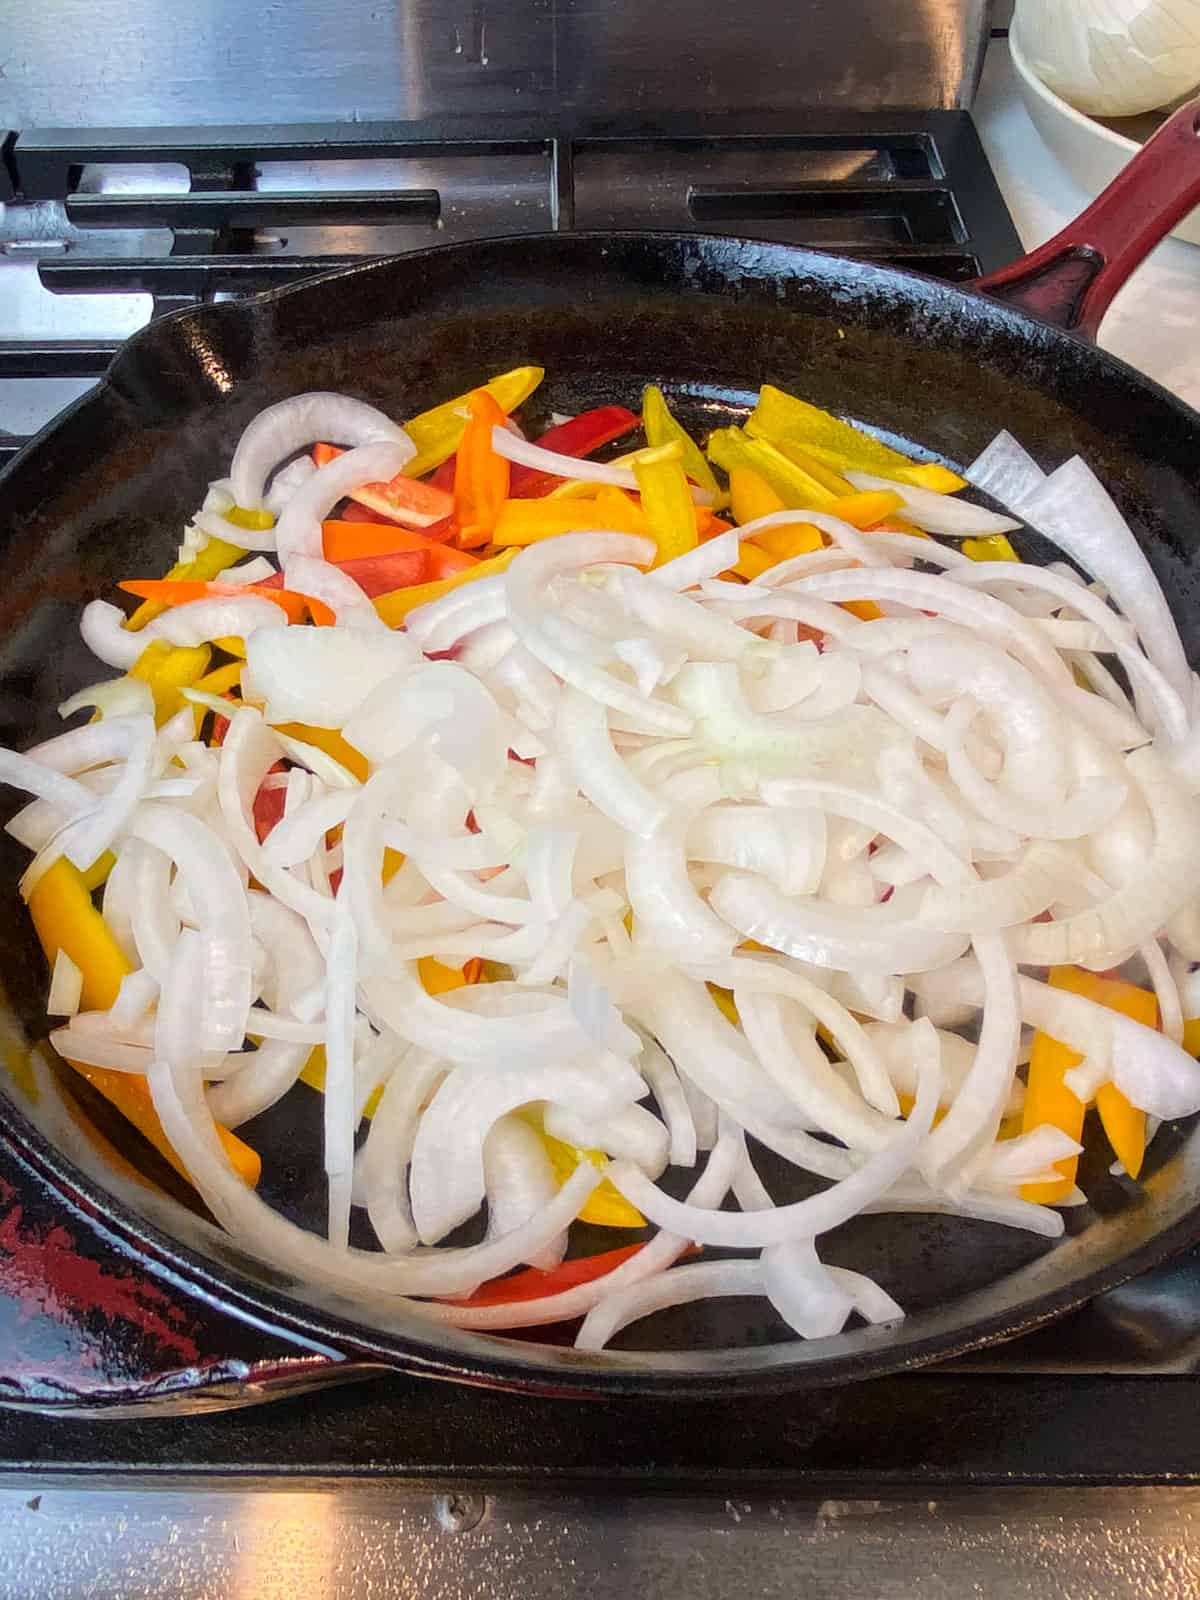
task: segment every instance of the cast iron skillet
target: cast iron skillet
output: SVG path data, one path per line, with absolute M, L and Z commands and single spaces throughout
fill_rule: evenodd
M 1199 102 L 1176 115 L 1112 190 L 1057 241 L 981 286 L 1005 303 L 918 277 L 781 246 L 720 237 L 639 234 L 526 237 L 449 247 L 351 269 L 287 290 L 168 317 L 132 339 L 100 386 L 31 443 L 0 482 L 0 739 L 20 746 L 51 732 L 62 695 L 96 674 L 76 643 L 76 608 L 124 575 L 161 572 L 202 485 L 223 471 L 242 426 L 266 403 L 309 388 L 346 390 L 403 417 L 510 366 L 537 361 L 549 373 L 536 405 L 569 413 L 606 400 L 636 405 L 645 382 L 660 382 L 697 431 L 740 413 L 765 380 L 962 464 L 1004 426 L 1013 429 L 1047 467 L 1081 451 L 1110 486 L 1146 547 L 1176 611 L 1192 659 L 1200 659 L 1200 417 L 1127 367 L 1019 307 L 1089 334 L 1131 266 L 1200 198 Z M 1030 1329 L 1200 1237 L 1200 1130 L 1183 1126 L 1161 1131 L 1144 1184 L 1123 1186 L 1099 1168 L 1084 1175 L 1093 1204 L 1068 1214 L 1068 1236 L 1054 1247 L 991 1225 L 923 1218 L 864 1218 L 825 1241 L 829 1260 L 875 1274 L 910 1311 L 898 1328 L 853 1330 L 820 1343 L 794 1342 L 759 1302 L 727 1302 L 662 1316 L 639 1326 L 616 1353 L 582 1357 L 545 1335 L 510 1341 L 429 1328 L 282 1280 L 181 1204 L 119 1179 L 63 1154 L 43 1094 L 40 1108 L 0 1093 L 0 1135 L 70 1203 L 106 1219 L 110 1234 L 157 1272 L 170 1271 L 238 1317 L 259 1319 L 333 1358 L 558 1395 L 727 1393 L 847 1381 L 935 1359 Z M 44 1033 L 45 973 L 15 891 L 21 856 L 6 838 L 0 852 L 8 1022 Z M 318 1148 L 314 1096 L 242 1129 L 267 1157 L 263 1192 L 316 1221 L 322 1196 L 297 1186 L 291 1151 Z M 134 1136 L 108 1123 L 133 1163 L 147 1165 Z

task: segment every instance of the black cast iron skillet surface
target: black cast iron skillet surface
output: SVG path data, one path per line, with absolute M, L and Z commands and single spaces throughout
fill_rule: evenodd
M 907 274 L 778 245 L 707 236 L 561 234 L 459 245 L 357 267 L 269 295 L 180 313 L 154 324 L 127 344 L 103 383 L 32 442 L 0 480 L 0 740 L 19 747 L 53 732 L 62 696 L 98 674 L 77 641 L 77 607 L 124 576 L 162 572 L 205 483 L 224 472 L 239 431 L 265 404 L 307 389 L 345 390 L 402 418 L 512 366 L 536 361 L 548 371 L 534 404 L 545 415 L 616 401 L 636 408 L 645 383 L 659 382 L 696 433 L 741 415 L 767 380 L 960 465 L 1006 426 L 1048 467 L 1079 451 L 1110 487 L 1151 557 L 1194 660 L 1200 660 L 1200 418 L 1175 398 L 1045 317 L 1092 331 L 1122 275 L 1200 196 L 1194 106 L 1176 115 L 1111 194 L 1057 241 L 985 286 L 1010 304 Z M 0 1075 L 0 1133 L 67 1203 L 101 1218 L 115 1249 L 188 1283 L 214 1306 L 282 1328 L 300 1347 L 413 1372 L 562 1395 L 731 1393 L 848 1381 L 936 1359 L 1028 1330 L 1200 1238 L 1200 1131 L 1190 1125 L 1162 1129 L 1140 1186 L 1111 1179 L 1098 1159 L 1082 1178 L 1092 1204 L 1068 1213 L 1067 1237 L 1055 1245 L 987 1224 L 919 1217 L 864 1217 L 823 1242 L 828 1260 L 872 1273 L 910 1312 L 902 1325 L 798 1343 L 759 1301 L 719 1302 L 648 1319 L 604 1357 L 580 1356 L 549 1332 L 510 1341 L 437 1329 L 288 1282 L 223 1237 L 202 1214 L 148 1189 L 82 1171 L 47 1136 L 49 1114 L 5 1089 Z M 317 1226 L 324 1198 L 309 1173 L 320 1141 L 317 1096 L 296 1096 L 240 1131 L 265 1154 L 264 1195 Z M 0 908 L 8 1024 L 44 1035 L 45 969 L 15 890 L 22 854 L 6 837 L 0 845 Z M 113 1119 L 105 1127 L 135 1165 L 150 1165 L 138 1138 Z M 802 1193 L 765 1165 L 782 1199 Z M 588 1242 L 596 1249 L 618 1242 L 608 1231 Z

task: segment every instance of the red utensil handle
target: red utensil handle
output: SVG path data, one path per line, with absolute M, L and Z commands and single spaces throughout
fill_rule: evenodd
M 1111 299 L 1150 252 L 1200 201 L 1200 101 L 1198 97 L 1178 109 L 1088 208 L 1050 240 L 1014 264 L 974 281 L 973 288 L 1034 314 L 1056 325 L 1094 340 Z

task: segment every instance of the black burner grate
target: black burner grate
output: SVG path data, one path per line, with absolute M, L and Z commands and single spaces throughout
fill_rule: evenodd
M 42 130 L 9 135 L 0 143 L 0 200 L 59 205 L 69 240 L 37 265 L 42 287 L 57 294 L 150 294 L 155 314 L 289 283 L 358 259 L 462 239 L 556 229 L 653 229 L 736 233 L 839 251 L 963 282 L 1016 256 L 1020 248 L 973 124 L 963 110 L 914 114 L 762 115 L 753 127 L 717 117 L 684 125 L 592 122 L 548 132 L 534 119 L 506 122 L 502 140 L 491 139 L 487 125 L 456 119 L 399 124 L 223 129 Z M 100 377 L 120 341 L 13 337 L 0 308 L 0 378 Z M 113 192 L 96 174 L 159 172 L 173 168 L 186 189 Z M 0 436 L 0 466 L 21 441 Z M 113 229 L 134 243 L 115 250 Z

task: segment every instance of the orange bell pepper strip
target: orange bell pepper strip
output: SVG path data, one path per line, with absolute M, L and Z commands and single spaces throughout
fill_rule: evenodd
M 418 450 L 417 456 L 408 462 L 403 470 L 406 477 L 420 478 L 447 460 L 457 449 L 466 425 L 468 395 L 460 395 L 405 421 L 403 426 Z M 515 412 L 536 389 L 544 376 L 544 369 L 537 366 L 526 366 L 498 375 L 479 387 L 491 396 L 506 416 Z
M 567 532 L 612 529 L 612 522 L 597 497 L 567 500 L 537 499 L 508 499 L 500 508 L 492 532 L 492 542 L 501 547 L 526 546 Z M 628 511 L 619 513 L 625 522 L 640 522 L 639 532 L 645 532 L 645 521 L 629 500 L 623 500 Z M 625 525 L 614 531 L 627 531 Z
M 509 494 L 511 463 L 493 448 L 493 430 L 506 424 L 506 416 L 491 394 L 479 389 L 467 397 L 468 420 L 458 447 L 454 497 L 454 515 L 457 528 L 456 541 L 460 547 L 469 548 L 488 543 L 501 508 Z
M 402 552 L 423 551 L 428 555 L 431 578 L 435 580 L 475 565 L 478 558 L 449 544 L 431 538 L 424 532 L 400 527 L 392 523 L 385 524 L 351 521 L 328 521 L 323 524 L 323 555 L 328 562 L 339 563 Z
M 863 531 L 869 530 L 881 523 L 898 510 L 903 503 L 900 495 L 892 491 L 860 491 L 836 500 L 825 509 L 827 513 Z
M 374 602 L 377 612 L 390 627 L 400 627 L 409 612 L 441 596 L 463 583 L 490 576 L 505 570 L 517 553 L 514 547 L 496 556 L 480 560 L 470 568 L 437 581 L 400 589 L 377 597 Z
M 246 553 L 244 549 L 217 538 L 210 538 L 206 546 L 190 561 L 176 563 L 166 575 L 168 580 L 189 580 L 203 581 L 216 578 L 218 574 L 239 561 Z M 139 631 L 166 609 L 164 603 L 145 600 L 124 625 L 128 631 Z M 265 517 L 267 527 L 273 525 L 273 520 L 268 513 L 242 513 L 247 517 Z
M 696 547 L 698 541 L 695 508 L 683 463 L 683 449 L 678 440 L 643 452 L 634 460 L 633 468 L 641 494 L 641 507 L 650 534 L 659 549 L 654 564 L 658 566 Z
M 82 875 L 63 857 L 49 868 L 30 893 L 28 909 L 47 960 L 52 964 L 61 948 L 82 972 L 82 1005 L 88 1009 L 108 1009 L 114 1003 L 122 981 L 132 967 L 93 903 Z M 185 1178 L 189 1177 L 162 1129 L 146 1080 L 138 1075 L 71 1062 L 72 1066 L 125 1116 Z M 257 1154 L 230 1130 L 218 1129 L 225 1151 L 236 1171 L 251 1188 L 257 1184 L 261 1171 L 261 1161 Z
M 303 622 L 307 612 L 318 626 L 333 625 L 334 613 L 325 603 L 311 596 L 262 584 L 234 584 L 209 581 L 163 579 L 159 580 L 126 580 L 117 585 L 124 591 L 143 599 L 157 601 L 168 608 L 202 599 L 217 598 L 234 598 L 246 595 L 253 595 L 270 600 L 284 610 L 292 624 Z
M 1081 1138 L 1086 1108 L 1064 1083 L 1064 1074 L 1080 1064 L 1082 1057 L 1050 1036 L 1038 1031 L 1033 1039 L 1022 1122 L 1025 1132 L 1046 1123 L 1058 1128 L 1077 1141 Z M 1051 968 L 1050 986 L 1073 992 L 1152 1027 L 1157 1025 L 1157 1003 L 1153 994 L 1121 980 L 1109 979 L 1073 966 Z M 1113 1084 L 1105 1084 L 1097 1095 L 1096 1103 L 1108 1140 L 1131 1178 L 1140 1172 L 1145 1147 L 1145 1118 Z M 1022 1185 L 1021 1197 L 1038 1203 L 1053 1204 L 1065 1198 L 1075 1183 L 1078 1157 L 1067 1157 L 1055 1165 L 1062 1177 L 1051 1183 Z

